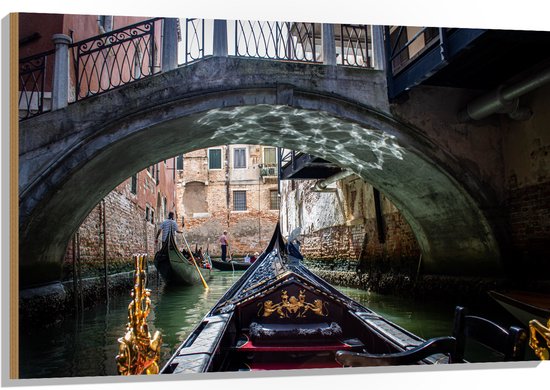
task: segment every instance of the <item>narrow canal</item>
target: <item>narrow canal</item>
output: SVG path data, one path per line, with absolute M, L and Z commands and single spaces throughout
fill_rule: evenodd
M 118 352 L 118 338 L 124 335 L 127 318 L 127 309 L 130 299 L 129 293 L 110 297 L 109 304 L 100 304 L 79 314 L 56 319 L 53 323 L 42 326 L 20 324 L 20 378 L 44 378 L 117 375 L 115 357 Z M 216 272 L 209 282 L 209 291 L 204 290 L 202 285 L 180 288 L 168 288 L 163 285 L 150 285 L 153 308 L 149 316 L 148 321 L 151 331 L 158 330 L 162 333 L 163 340 L 161 366 L 165 363 L 177 347 L 230 286 L 241 276 L 242 272 Z M 376 294 L 357 289 L 335 286 L 347 295 L 397 324 L 426 339 L 450 334 L 455 303 L 429 302 L 425 300 L 419 301 L 407 298 Z

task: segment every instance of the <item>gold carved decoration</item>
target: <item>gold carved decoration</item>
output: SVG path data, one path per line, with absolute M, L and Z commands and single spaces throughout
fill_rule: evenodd
M 544 360 L 550 360 L 550 355 L 549 351 L 550 347 L 550 318 L 546 326 L 536 320 L 531 320 L 529 323 L 530 334 L 529 345 L 532 348 L 539 359 Z M 543 346 L 539 345 L 539 334 L 546 343 L 546 346 L 542 345 Z
M 300 290 L 298 297 L 292 296 L 289 297 L 287 292 L 285 289 L 281 294 L 281 302 L 275 304 L 270 299 L 262 303 L 257 303 L 260 308 L 258 314 L 264 317 L 268 317 L 276 313 L 280 318 L 301 317 L 306 317 L 306 313 L 311 312 L 319 316 L 327 316 L 329 311 L 325 308 L 327 304 L 320 299 L 314 300 L 312 304 L 305 301 L 306 298 L 304 290 Z
M 145 269 L 146 261 L 146 255 L 134 255 L 135 269 L 133 292 L 131 292 L 132 300 L 128 307 L 128 316 L 127 331 L 124 337 L 118 338 L 119 346 L 119 353 L 116 357 L 118 371 L 120 375 L 158 374 L 159 370 L 158 362 L 160 357 L 160 350 L 162 342 L 162 338 L 159 331 L 155 332 L 152 339 L 146 321 L 151 305 L 150 290 L 145 288 L 146 284 L 146 273 Z

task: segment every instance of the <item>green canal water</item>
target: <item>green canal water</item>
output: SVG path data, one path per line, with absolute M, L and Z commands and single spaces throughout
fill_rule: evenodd
M 20 324 L 20 378 L 46 378 L 117 375 L 115 357 L 118 352 L 118 338 L 124 335 L 127 318 L 127 308 L 130 301 L 129 294 L 111 296 L 108 304 L 100 304 L 81 313 L 68 315 L 64 318 L 57 318 L 53 323 L 42 326 Z M 163 338 L 161 366 L 165 364 L 173 352 L 229 287 L 241 276 L 243 272 L 226 272 L 214 271 L 213 277 L 208 283 L 210 288 L 206 291 L 201 285 L 191 287 L 169 288 L 163 285 L 150 285 L 153 309 L 148 318 L 149 327 L 152 333 L 156 330 L 160 331 Z M 347 295 L 397 324 L 425 339 L 450 334 L 455 303 L 429 302 L 425 300 L 417 301 L 407 298 L 375 294 L 361 290 L 335 286 Z

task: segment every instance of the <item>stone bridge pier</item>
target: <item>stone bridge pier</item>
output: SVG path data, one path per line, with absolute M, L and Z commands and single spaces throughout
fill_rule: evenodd
M 118 184 L 136 172 L 158 161 L 194 150 L 223 144 L 244 143 L 271 145 L 301 151 L 327 159 L 353 171 L 386 195 L 404 215 L 413 230 L 422 252 L 424 269 L 429 273 L 453 275 L 495 275 L 502 270 L 501 243 L 506 241 L 498 228 L 499 216 L 494 214 L 494 195 L 486 190 L 475 169 L 464 170 L 451 148 L 436 141 L 427 132 L 398 120 L 390 114 L 384 71 L 225 57 L 212 57 L 191 65 L 174 69 L 25 121 L 20 124 L 20 199 L 19 262 L 22 287 L 57 281 L 60 277 L 62 260 L 71 237 L 92 208 Z

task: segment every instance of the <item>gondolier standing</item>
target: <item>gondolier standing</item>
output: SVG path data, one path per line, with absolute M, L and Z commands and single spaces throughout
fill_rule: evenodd
M 171 232 L 183 233 L 183 231 L 180 231 L 176 222 L 174 219 L 174 213 L 169 211 L 168 218 L 161 223 L 157 232 L 155 239 L 155 243 L 158 243 L 158 238 L 162 230 L 162 242 L 164 243 L 166 240 L 170 231 Z M 184 226 L 182 222 L 182 227 Z
M 226 261 L 227 253 L 228 242 L 227 235 L 227 231 L 224 231 L 222 235 L 220 236 L 219 240 L 221 248 L 221 259 L 224 263 Z

